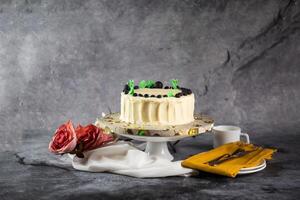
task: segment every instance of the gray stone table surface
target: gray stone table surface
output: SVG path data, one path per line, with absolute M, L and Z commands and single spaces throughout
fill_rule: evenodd
M 269 147 L 275 147 L 279 150 L 268 164 L 266 169 L 256 174 L 239 176 L 236 178 L 229 178 L 205 173 L 201 173 L 196 177 L 174 177 L 141 179 L 106 173 L 93 173 L 77 171 L 72 168 L 67 157 L 54 155 L 48 152 L 48 143 L 52 135 L 50 132 L 38 130 L 28 130 L 23 134 L 22 143 L 17 149 L 8 151 L 2 151 L 0 154 L 0 200 L 12 199 L 16 200 L 21 199 L 137 199 L 238 199 L 269 199 L 273 198 L 280 199 L 298 199 L 300 196 L 300 174 L 299 145 L 300 135 L 296 132 L 290 131 L 285 133 L 251 134 L 252 143 Z M 211 135 L 207 134 L 203 134 L 195 138 L 190 138 L 183 140 L 176 145 L 175 159 L 183 159 L 193 154 L 211 149 Z

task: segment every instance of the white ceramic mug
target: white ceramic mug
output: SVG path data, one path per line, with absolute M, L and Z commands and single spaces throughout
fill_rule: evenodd
M 224 144 L 234 142 L 239 141 L 243 138 L 245 139 L 244 142 L 249 143 L 250 143 L 249 135 L 245 133 L 241 133 L 241 128 L 236 126 L 225 125 L 222 125 L 218 126 L 214 126 L 212 129 L 214 137 L 213 147 L 215 148 Z

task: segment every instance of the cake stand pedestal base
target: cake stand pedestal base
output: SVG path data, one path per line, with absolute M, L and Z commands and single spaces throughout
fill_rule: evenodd
M 169 151 L 168 147 L 167 142 L 152 142 L 148 141 L 146 145 L 145 153 L 146 152 L 149 156 L 154 156 L 164 158 L 171 161 L 171 160 L 175 159 L 174 158 Z
M 167 142 L 175 141 L 183 139 L 188 137 L 190 137 L 186 135 L 178 136 L 163 137 L 159 136 L 155 137 L 156 136 L 143 136 L 124 134 L 123 134 L 119 132 L 117 134 L 124 137 L 130 138 L 134 140 L 146 142 L 146 146 L 145 151 L 149 156 L 153 156 L 162 158 L 170 160 L 170 161 L 174 159 L 174 158 L 169 151 Z

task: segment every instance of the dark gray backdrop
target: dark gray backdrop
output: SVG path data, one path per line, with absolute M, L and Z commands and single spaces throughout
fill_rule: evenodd
M 212 115 L 218 124 L 237 124 L 253 134 L 272 134 L 300 128 L 300 33 L 300 6 L 298 1 L 270 0 L 232 1 L 228 0 L 107 0 L 47 0 L 0 0 L 0 139 L 1 149 L 10 149 L 21 143 L 23 133 L 38 130 L 48 131 L 50 136 L 57 126 L 68 119 L 72 119 L 76 123 L 92 123 L 102 112 L 119 111 L 119 94 L 128 79 L 140 80 L 144 79 L 167 80 L 177 77 L 183 85 L 192 89 L 196 95 L 196 111 Z

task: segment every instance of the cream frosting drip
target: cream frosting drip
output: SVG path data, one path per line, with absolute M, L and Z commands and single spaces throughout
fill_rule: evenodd
M 194 121 L 194 102 L 195 104 L 194 93 L 186 96 L 181 96 L 180 98 L 170 97 L 156 98 L 158 97 L 149 98 L 134 96 L 127 94 L 121 93 L 121 111 L 120 120 L 131 123 L 143 125 L 143 124 L 158 125 L 177 125 L 186 124 Z M 159 95 L 157 94 L 164 95 L 174 89 L 151 89 L 146 88 L 142 89 L 136 89 L 135 92 L 140 94 Z M 174 94 L 179 93 L 181 90 L 174 90 Z

